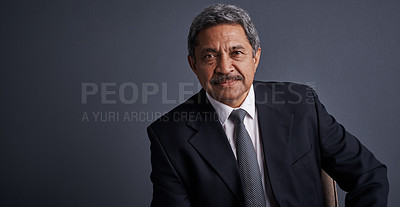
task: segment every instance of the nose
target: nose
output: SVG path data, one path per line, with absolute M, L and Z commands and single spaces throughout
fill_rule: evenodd
M 218 59 L 218 63 L 217 67 L 215 71 L 217 73 L 223 74 L 227 74 L 233 71 L 233 67 L 232 60 L 229 56 L 230 55 L 225 54 L 221 54 Z

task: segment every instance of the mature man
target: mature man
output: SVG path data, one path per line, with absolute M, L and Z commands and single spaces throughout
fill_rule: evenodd
M 189 64 L 199 80 L 203 88 L 200 92 L 153 123 L 147 128 L 151 143 L 152 180 L 154 189 L 152 206 L 209 206 L 223 207 L 244 206 L 248 207 L 259 206 L 323 206 L 323 200 L 320 175 L 322 169 L 335 179 L 341 188 L 347 191 L 346 206 L 387 206 L 388 184 L 385 165 L 379 162 L 355 137 L 350 134 L 328 114 L 313 90 L 303 85 L 291 83 L 258 82 L 253 80 L 259 61 L 261 52 L 260 43 L 256 30 L 247 13 L 236 6 L 218 4 L 207 8 L 195 17 L 188 36 Z

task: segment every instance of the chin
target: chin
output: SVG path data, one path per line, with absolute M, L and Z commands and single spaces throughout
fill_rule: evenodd
M 218 94 L 220 95 L 216 94 L 217 96 L 216 95 L 216 100 L 217 100 L 224 103 L 231 103 L 238 99 L 239 99 L 240 95 L 236 94 L 229 95 L 223 94 L 225 95 Z

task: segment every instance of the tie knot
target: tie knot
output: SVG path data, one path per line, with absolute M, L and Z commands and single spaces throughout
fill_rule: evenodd
M 230 115 L 229 118 L 230 119 L 236 124 L 242 123 L 247 112 L 245 110 L 241 109 L 236 109 L 238 110 L 233 110 Z

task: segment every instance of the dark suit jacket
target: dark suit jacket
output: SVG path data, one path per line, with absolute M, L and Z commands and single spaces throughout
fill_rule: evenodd
M 312 89 L 302 85 L 291 83 L 274 83 L 254 82 L 257 109 L 265 163 L 272 192 L 279 206 L 293 206 L 308 207 L 323 206 L 323 198 L 320 178 L 321 168 L 337 181 L 338 185 L 347 192 L 346 201 L 346 206 L 387 206 L 388 186 L 386 166 L 379 162 L 354 136 L 349 133 L 328 114 Z M 243 206 L 243 194 L 236 160 L 215 111 L 212 106 L 207 100 L 204 90 L 200 92 L 153 123 L 148 128 L 148 134 L 151 141 L 151 153 L 153 192 L 152 206 L 179 206 L 226 207 Z

